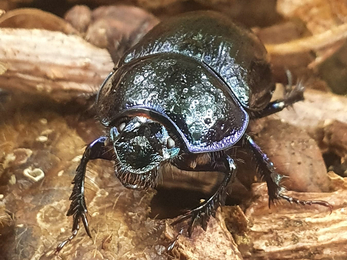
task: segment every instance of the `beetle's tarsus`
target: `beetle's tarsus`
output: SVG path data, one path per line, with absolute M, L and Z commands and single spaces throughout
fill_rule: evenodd
M 320 205 L 326 207 L 328 207 L 330 211 L 331 214 L 333 209 L 333 208 L 331 204 L 326 201 L 320 200 L 302 200 L 292 197 L 285 195 L 280 193 L 279 195 L 278 193 L 278 197 L 287 201 L 291 203 L 295 203 L 301 205 Z
M 71 236 L 59 244 L 55 250 L 54 255 L 57 255 L 65 246 L 67 244 L 76 237 L 77 234 L 79 230 L 79 225 L 77 225 L 76 229 L 73 230 Z
M 184 229 L 182 227 L 176 236 L 169 244 L 166 249 L 166 252 L 171 252 L 176 244 L 180 235 L 182 235 Z

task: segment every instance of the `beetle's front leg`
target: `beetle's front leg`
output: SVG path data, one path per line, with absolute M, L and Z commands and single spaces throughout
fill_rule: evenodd
M 230 181 L 234 179 L 236 175 L 236 166 L 233 161 L 229 156 L 225 155 L 226 156 L 221 157 L 216 160 L 213 160 L 211 164 L 212 168 L 210 169 L 205 168 L 204 170 L 209 171 L 217 171 L 214 169 L 214 165 L 221 164 L 223 168 L 222 172 L 225 174 L 223 181 L 220 183 L 218 188 L 210 198 L 202 203 L 197 207 L 189 211 L 180 217 L 171 224 L 174 225 L 186 219 L 191 218 L 188 229 L 188 235 L 191 236 L 195 222 L 199 219 L 203 229 L 206 230 L 208 221 L 211 216 L 215 216 L 216 211 L 218 207 L 224 205 L 225 199 L 225 189 Z
M 113 160 L 113 149 L 107 146 L 108 138 L 106 137 L 100 137 L 89 144 L 85 150 L 85 151 L 79 165 L 76 170 L 76 174 L 72 182 L 74 185 L 72 193 L 70 197 L 71 202 L 70 207 L 67 213 L 67 216 L 73 216 L 73 220 L 72 233 L 70 237 L 58 245 L 56 252 L 57 253 L 68 243 L 77 235 L 79 228 L 80 221 L 81 219 L 89 238 L 91 235 L 88 225 L 88 220 L 86 216 L 87 210 L 84 194 L 84 187 L 86 168 L 87 165 L 90 160 L 98 159 Z
M 284 194 L 285 190 L 280 184 L 282 177 L 279 173 L 277 173 L 273 164 L 269 159 L 266 154 L 262 152 L 260 148 L 253 140 L 249 135 L 245 134 L 243 142 L 243 146 L 247 148 L 252 151 L 252 156 L 255 161 L 257 165 L 258 170 L 262 178 L 266 181 L 268 188 L 269 202 L 269 206 L 277 199 L 282 199 L 286 200 L 291 203 L 295 202 L 293 203 L 304 205 L 309 205 L 316 204 L 329 207 L 331 211 L 331 206 L 328 202 L 319 200 L 309 200 L 311 201 L 302 200 L 288 196 Z
M 291 106 L 295 103 L 301 101 L 305 100 L 304 99 L 303 92 L 304 94 L 304 88 L 302 84 L 297 84 L 294 88 L 289 91 L 286 92 L 283 99 L 279 99 L 269 103 L 263 110 L 257 111 L 249 111 L 250 117 L 253 119 L 261 118 L 281 111 L 285 108 Z

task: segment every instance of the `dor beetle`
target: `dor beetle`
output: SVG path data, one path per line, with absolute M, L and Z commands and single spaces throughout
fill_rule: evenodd
M 98 159 L 111 160 L 115 162 L 115 174 L 126 188 L 143 189 L 156 186 L 159 168 L 166 164 L 170 164 L 182 170 L 195 171 L 218 171 L 225 175 L 212 196 L 198 206 L 179 217 L 174 223 L 190 218 L 188 232 L 189 236 L 196 221 L 205 229 L 209 219 L 224 202 L 226 186 L 234 180 L 237 167 L 229 152 L 237 146 L 248 150 L 262 178 L 267 182 L 269 199 L 269 203 L 277 199 L 282 199 L 300 204 L 318 204 L 329 206 L 325 201 L 305 201 L 287 196 L 280 184 L 281 176 L 275 170 L 273 164 L 246 132 L 249 121 L 275 113 L 303 99 L 303 88 L 299 86 L 287 92 L 283 99 L 270 102 L 275 85 L 272 79 L 271 68 L 266 59 L 267 54 L 264 46 L 252 32 L 236 25 L 227 18 L 217 13 L 208 11 L 188 13 L 166 20 L 156 26 L 137 44 L 127 51 L 114 70 L 103 83 L 97 96 L 96 109 L 101 122 L 107 130 L 107 135 L 100 137 L 88 145 L 78 167 L 73 182 L 74 186 L 70 199 L 72 203 L 66 215 L 73 216 L 72 235 L 58 246 L 57 251 L 77 235 L 81 219 L 88 236 L 91 236 L 86 215 L 87 209 L 84 197 L 84 180 L 87 163 L 91 160 Z

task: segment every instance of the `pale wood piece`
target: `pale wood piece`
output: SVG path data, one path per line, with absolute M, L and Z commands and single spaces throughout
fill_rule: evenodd
M 34 29 L 22 29 L 0 28 L 0 63 L 2 68 L 2 73 L 0 76 L 0 88 L 7 90 L 19 90 L 25 93 L 47 95 L 51 98 L 59 101 L 70 100 L 75 97 L 87 95 L 94 95 L 97 91 L 100 85 L 113 68 L 113 63 L 109 54 L 106 49 L 102 49 L 95 47 L 78 36 L 72 35 L 68 35 L 58 32 Z

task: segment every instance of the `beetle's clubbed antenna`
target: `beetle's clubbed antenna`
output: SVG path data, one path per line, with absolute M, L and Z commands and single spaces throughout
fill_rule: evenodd
M 55 251 L 55 254 L 59 253 L 65 245 L 75 238 L 79 230 L 81 219 L 89 238 L 91 235 L 88 224 L 87 213 L 87 209 L 85 201 L 84 192 L 84 186 L 86 169 L 87 165 L 90 160 L 98 159 L 113 160 L 114 156 L 113 149 L 110 149 L 108 145 L 107 147 L 108 137 L 100 137 L 88 145 L 84 153 L 80 163 L 76 170 L 76 174 L 72 183 L 74 185 L 72 193 L 70 197 L 71 202 L 70 207 L 67 213 L 67 216 L 73 216 L 73 223 L 72 232 L 71 236 L 59 244 Z
M 249 111 L 249 116 L 250 114 L 251 119 L 256 119 L 268 116 L 269 115 L 279 112 L 286 108 L 291 107 L 294 103 L 305 100 L 304 99 L 304 92 L 305 88 L 303 83 L 304 82 L 300 81 L 295 85 L 295 87 L 292 86 L 292 79 L 290 71 L 288 77 L 288 82 L 289 82 L 286 88 L 285 89 L 284 97 L 281 99 L 279 99 L 269 103 L 265 108 L 259 111 Z

